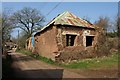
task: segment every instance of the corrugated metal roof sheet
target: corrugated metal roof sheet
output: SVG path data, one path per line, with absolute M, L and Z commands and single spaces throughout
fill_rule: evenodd
M 39 31 L 38 32 L 42 31 L 43 30 L 49 26 L 50 24 L 54 23 L 54 25 L 60 24 L 63 25 L 70 25 L 82 27 L 90 28 L 94 28 L 93 24 L 92 24 L 87 21 L 82 19 L 67 11 L 65 12 L 64 12 L 61 14 L 60 14 L 51 21 Z
M 60 14 L 63 16 L 57 17 L 56 16 L 57 20 L 56 19 L 54 24 L 59 24 L 66 25 L 70 25 L 83 27 L 94 28 L 92 24 L 87 21 L 82 19 L 67 11 L 67 12 L 62 13 L 64 14 Z

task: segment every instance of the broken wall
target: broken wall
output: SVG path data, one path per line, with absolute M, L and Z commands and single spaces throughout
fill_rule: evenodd
M 80 35 L 77 39 L 76 42 L 78 46 L 69 46 L 63 47 L 65 48 L 61 51 L 60 51 L 59 55 L 60 53 L 59 57 L 56 58 L 56 61 L 63 62 L 68 62 L 74 60 L 79 60 L 87 58 L 99 57 L 103 56 L 107 56 L 113 52 L 113 45 L 115 49 L 116 48 L 117 48 L 117 44 L 115 47 L 115 42 L 114 44 L 111 44 L 111 42 L 113 43 L 113 41 L 111 41 L 111 39 L 109 41 L 106 35 L 106 33 L 102 28 L 96 27 L 95 26 L 95 30 L 89 30 L 83 29 L 79 31 L 81 31 Z M 86 37 L 83 37 L 87 35 L 94 35 L 94 41 L 92 45 L 93 46 L 85 47 L 85 43 L 86 43 L 84 38 Z M 71 28 L 67 29 L 68 33 L 69 31 L 74 32 L 75 30 Z M 89 31 L 91 32 L 89 34 L 85 32 Z M 66 32 L 66 29 L 61 30 L 63 31 L 65 30 Z M 62 38 L 66 39 L 63 37 L 62 37 Z M 70 29 L 72 30 L 69 30 Z
M 79 28 L 80 27 L 70 26 L 58 26 L 57 29 L 57 42 L 58 46 L 61 46 L 57 48 L 60 50 L 61 50 L 65 48 L 66 47 L 68 47 L 66 43 L 67 39 L 66 41 L 66 36 L 67 34 L 72 35 L 76 35 L 74 42 L 74 45 L 72 46 L 84 46 L 85 48 L 86 44 L 85 46 L 86 41 L 85 43 L 86 39 L 85 41 L 86 37 L 86 35 L 92 36 L 90 35 L 94 36 L 95 34 L 95 30 L 91 29 Z M 96 40 L 95 37 L 94 40 Z
M 56 58 L 57 61 L 64 61 L 75 60 L 82 59 L 90 57 L 93 57 L 95 54 L 93 45 L 94 47 L 96 43 L 95 39 L 96 40 L 97 40 L 96 35 L 96 33 L 94 29 L 88 29 L 75 27 L 69 26 L 61 26 L 57 27 L 57 40 L 58 38 L 57 42 L 59 46 L 58 45 L 58 50 L 59 56 L 57 57 Z M 76 37 L 74 41 L 74 46 L 66 46 L 66 34 L 76 35 Z M 85 43 L 86 39 L 85 41 L 86 38 L 83 38 L 87 35 L 90 35 L 95 36 L 94 39 L 92 46 L 88 47 L 86 47 Z
M 100 35 L 98 29 L 98 33 L 96 30 L 92 29 L 78 27 L 72 26 L 62 26 L 58 25 L 56 26 L 51 26 L 49 27 L 45 30 L 35 36 L 35 51 L 41 55 L 45 57 L 50 58 L 57 61 L 66 61 L 77 60 L 86 58 L 90 58 L 95 57 L 97 56 L 96 51 L 97 48 L 96 44 L 98 43 L 98 39 Z M 76 35 L 74 42 L 74 46 L 67 46 L 66 43 L 66 34 Z M 86 42 L 85 36 L 94 36 L 94 38 L 92 46 L 86 47 L 85 42 L 86 44 L 85 40 Z

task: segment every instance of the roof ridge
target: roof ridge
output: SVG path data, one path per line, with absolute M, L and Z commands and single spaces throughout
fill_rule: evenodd
M 40 32 L 46 28 L 49 27 L 49 25 L 53 24 L 56 25 L 56 24 L 62 24 L 63 26 L 64 24 L 69 24 L 69 25 L 77 25 L 77 26 L 82 26 L 82 27 L 90 27 L 90 28 L 94 28 L 90 24 L 89 22 L 81 18 L 79 16 L 77 16 L 74 14 L 68 11 L 64 11 L 63 13 L 59 14 L 54 18 L 46 25 L 42 29 L 36 32 Z M 71 19 L 66 18 L 66 15 L 67 17 L 71 17 Z M 74 21 L 75 18 L 78 22 L 76 22 Z M 71 19 L 73 18 L 73 21 Z M 67 20 L 65 21 L 65 20 Z M 61 19 L 61 20 L 60 20 Z M 63 22 L 62 21 L 63 21 Z M 79 22 L 79 23 L 78 23 Z M 91 24 L 92 24 L 92 23 Z
M 55 19 L 59 19 L 61 17 L 66 13 L 69 11 L 64 11 L 63 13 L 56 17 L 55 18 Z
M 51 21 L 49 21 L 51 22 L 46 25 L 47 26 L 55 21 L 61 17 L 67 12 L 69 11 L 65 11 L 61 14 L 59 14 Z
M 51 21 L 40 30 L 39 30 L 35 33 L 39 32 L 43 30 L 51 24 L 58 19 L 63 16 L 66 12 L 69 12 L 67 11 L 65 11 L 61 14 L 59 14 Z M 58 18 L 58 17 L 59 17 L 59 18 Z

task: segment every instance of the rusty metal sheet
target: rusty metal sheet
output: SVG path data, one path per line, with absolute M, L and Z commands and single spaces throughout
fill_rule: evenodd
M 66 12 L 62 12 L 64 13 L 58 15 L 57 17 L 53 18 L 53 20 L 51 21 L 40 30 L 36 33 L 43 31 L 45 28 L 49 27 L 49 25 L 54 23 L 55 24 L 68 25 L 70 25 L 80 27 L 93 28 L 94 28 L 94 25 L 85 20 L 82 19 L 67 11 Z
M 59 24 L 66 25 L 70 25 L 82 27 L 94 28 L 92 24 L 87 21 L 82 19 L 67 11 L 68 12 L 65 12 L 57 17 L 56 18 L 55 22 L 54 20 L 55 23 L 53 24 Z M 59 18 L 59 16 L 60 16 L 60 17 Z

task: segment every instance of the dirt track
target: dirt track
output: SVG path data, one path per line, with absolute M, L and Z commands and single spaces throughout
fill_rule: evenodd
M 50 65 L 41 61 L 39 61 L 35 59 L 34 59 L 29 56 L 19 53 L 10 53 L 10 56 L 11 54 L 14 61 L 13 65 L 12 66 L 15 70 L 15 76 L 21 78 L 83 78 L 85 77 L 77 73 L 70 71 L 67 70 L 56 66 Z
M 67 69 L 52 65 L 45 63 L 41 61 L 35 59 L 29 56 L 19 53 L 10 53 L 10 54 L 12 57 L 14 61 L 13 60 L 13 64 L 12 66 L 14 70 L 14 76 L 17 78 L 30 78 L 28 79 L 34 78 L 32 79 L 37 78 L 60 78 L 58 79 L 67 78 L 117 78 L 118 71 L 116 71 L 118 70 L 113 68 L 113 70 L 109 69 L 97 70 L 89 70 L 73 69 Z

